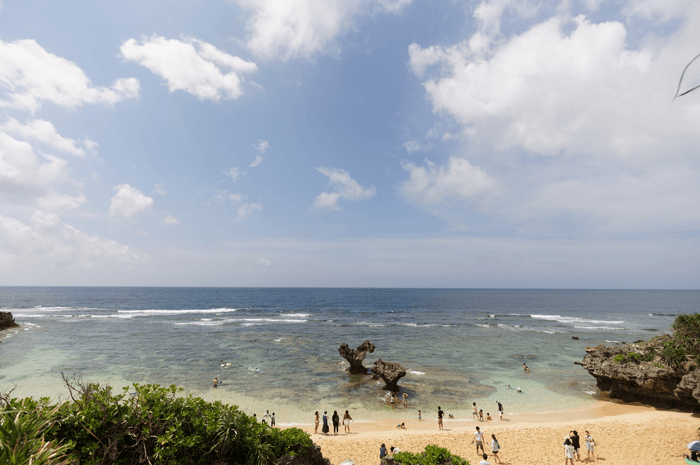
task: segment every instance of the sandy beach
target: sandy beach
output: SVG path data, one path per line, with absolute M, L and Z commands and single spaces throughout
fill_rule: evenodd
M 337 436 L 312 434 L 313 440 L 321 446 L 323 454 L 335 465 L 346 459 L 353 459 L 357 465 L 379 465 L 379 445 L 399 447 L 402 451 L 419 452 L 427 445 L 433 444 L 448 448 L 451 452 L 464 458 L 474 465 L 481 460 L 472 443 L 475 427 L 479 426 L 490 437 L 495 434 L 501 446 L 499 454 L 502 463 L 510 465 L 561 465 L 564 461 L 563 439 L 574 429 L 581 437 L 581 460 L 585 461 L 587 454 L 583 438 L 587 429 L 596 442 L 596 461 L 605 464 L 662 464 L 667 465 L 684 464 L 681 455 L 687 452 L 686 444 L 697 438 L 697 429 L 700 425 L 700 415 L 682 412 L 659 410 L 649 407 L 599 402 L 594 407 L 541 414 L 519 415 L 517 419 L 505 417 L 501 422 L 496 415 L 493 421 L 477 422 L 467 419 L 444 419 L 444 430 L 438 431 L 436 413 L 423 411 L 423 420 L 405 420 L 406 430 L 395 428 L 401 420 L 384 420 L 351 423 L 351 434 L 341 434 Z M 313 425 L 300 427 L 313 434 Z M 499 463 L 489 454 L 489 463 Z

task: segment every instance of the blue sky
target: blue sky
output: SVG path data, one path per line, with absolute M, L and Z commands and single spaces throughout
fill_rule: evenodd
M 700 51 L 700 4 L 680 0 L 460 1 L 382 0 L 210 0 L 194 2 L 59 2 L 3 0 L 0 11 L 0 284 L 8 285 L 269 286 L 649 288 L 698 288 L 700 284 L 700 126 L 700 93 L 672 100 L 682 68 Z M 700 83 L 700 62 L 688 69 L 684 89 Z

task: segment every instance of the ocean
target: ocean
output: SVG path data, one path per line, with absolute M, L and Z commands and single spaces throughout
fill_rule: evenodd
M 349 409 L 356 421 L 390 418 L 416 418 L 417 409 L 423 410 L 423 418 L 432 418 L 438 405 L 457 418 L 471 418 L 472 401 L 493 416 L 497 400 L 504 404 L 507 415 L 557 411 L 593 405 L 598 395 L 593 377 L 573 362 L 582 360 L 587 346 L 630 342 L 668 332 L 677 314 L 698 312 L 700 291 L 576 290 L 246 288 L 0 287 L 0 308 L 13 314 L 21 328 L 0 332 L 0 393 L 14 388 L 14 397 L 47 396 L 59 401 L 68 397 L 60 373 L 119 388 L 135 383 L 176 384 L 184 389 L 184 393 L 236 404 L 249 413 L 275 412 L 279 424 L 307 424 L 313 422 L 313 411 Z M 382 383 L 365 376 L 346 373 L 347 363 L 337 352 L 344 341 L 353 349 L 367 339 L 377 346 L 364 363 L 368 368 L 378 359 L 401 364 L 409 373 L 398 383 L 409 396 L 409 409 L 391 409 Z M 224 383 L 218 389 L 211 387 L 214 376 Z M 524 373 L 523 362 L 532 372 Z

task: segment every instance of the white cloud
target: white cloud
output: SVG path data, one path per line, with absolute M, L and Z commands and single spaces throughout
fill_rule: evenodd
M 266 59 L 277 57 L 284 59 L 299 57 L 309 58 L 318 53 L 328 52 L 333 53 L 338 50 L 335 38 L 353 28 L 353 18 L 362 13 L 395 12 L 409 4 L 411 0 L 234 0 L 240 5 L 254 12 L 246 26 L 250 34 L 247 45 L 254 53 Z
M 255 167 L 259 165 L 263 160 L 263 157 L 260 155 L 258 155 L 254 161 L 248 166 L 251 167 Z
M 477 202 L 484 202 L 496 191 L 497 185 L 496 181 L 480 168 L 472 165 L 465 158 L 450 157 L 447 166 L 438 167 L 433 163 L 426 160 L 426 166 L 420 167 L 410 163 L 404 163 L 403 167 L 409 172 L 409 179 L 403 183 L 400 189 L 402 194 L 411 202 L 422 205 L 451 204 L 461 204 L 465 206 Z
M 123 43 L 120 49 L 123 58 L 138 63 L 165 79 L 170 92 L 182 90 L 191 94 L 202 100 L 218 101 L 222 98 L 235 99 L 241 95 L 242 74 L 257 71 L 256 64 L 228 54 L 208 43 L 191 37 L 183 37 L 182 40 L 168 39 L 154 35 L 150 37 L 142 37 L 140 42 L 130 39 Z
M 85 155 L 84 149 L 77 146 L 76 141 L 72 139 L 60 136 L 51 122 L 42 120 L 34 120 L 24 124 L 10 117 L 4 125 L 0 126 L 0 130 L 26 139 L 42 142 L 53 149 L 81 157 Z M 93 141 L 86 139 L 83 143 L 91 149 L 98 145 Z
M 142 192 L 128 184 L 123 184 L 114 187 L 117 192 L 111 199 L 110 214 L 114 216 L 130 217 L 147 211 L 152 206 L 154 202 L 153 198 L 145 196 Z
M 323 192 L 314 200 L 314 207 L 322 209 L 326 209 L 341 210 L 337 205 L 337 201 L 342 198 L 348 200 L 359 200 L 372 197 L 377 192 L 374 186 L 367 188 L 363 187 L 350 177 L 349 173 L 345 170 L 333 168 L 318 167 L 314 169 L 329 177 L 328 185 L 333 187 L 334 191 L 329 193 Z
M 235 182 L 242 176 L 248 174 L 244 171 L 242 171 L 237 167 L 233 167 L 223 173 L 230 178 Z
M 241 194 L 231 194 L 228 196 L 231 201 L 236 202 L 240 202 L 243 197 Z
M 259 211 L 263 209 L 263 205 L 259 203 L 247 203 L 237 209 L 237 213 L 236 222 L 246 218 L 254 211 Z
M 262 154 L 266 153 L 269 147 L 269 143 L 267 142 L 268 141 L 260 140 L 258 144 L 252 146 L 261 154 Z
M 50 155 L 44 155 L 40 158 L 35 154 L 32 146 L 28 142 L 19 141 L 4 133 L 0 132 L 0 196 L 28 195 L 39 197 L 49 194 L 53 185 L 68 181 L 66 161 Z
M 268 267 L 272 265 L 272 261 L 266 258 L 263 257 L 261 258 L 256 259 L 256 264 L 261 265 Z
M 4 252 L 21 261 L 39 261 L 43 267 L 76 268 L 90 268 L 97 265 L 103 265 L 111 263 L 137 263 L 143 261 L 143 257 L 137 256 L 128 246 L 122 245 L 114 241 L 87 234 L 61 221 L 59 217 L 42 211 L 36 211 L 32 216 L 32 224 L 28 225 L 14 218 L 0 216 L 0 242 Z
M 169 214 L 161 220 L 161 224 L 168 225 L 176 225 L 180 223 L 180 221 L 176 218 Z
M 133 78 L 117 80 L 111 88 L 101 87 L 93 87 L 82 69 L 72 62 L 47 52 L 35 41 L 30 39 L 11 42 L 0 41 L 0 101 L 0 107 L 9 107 L 36 111 L 41 105 L 42 100 L 70 108 L 78 107 L 84 104 L 113 104 L 122 100 L 139 97 L 139 81 Z
M 164 189 L 163 184 L 155 184 L 154 186 L 153 193 L 155 193 L 161 195 L 166 195 L 167 193 L 168 192 Z

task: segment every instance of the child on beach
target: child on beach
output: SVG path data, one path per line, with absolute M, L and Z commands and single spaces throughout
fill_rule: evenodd
M 565 465 L 567 465 L 570 460 L 571 465 L 574 465 L 574 448 L 568 436 L 565 440 L 564 446 L 565 450 Z
M 483 422 L 484 420 L 483 411 L 481 408 L 479 411 L 479 420 Z
M 490 415 L 491 414 L 487 412 L 486 420 L 489 421 L 493 420 L 492 419 Z

